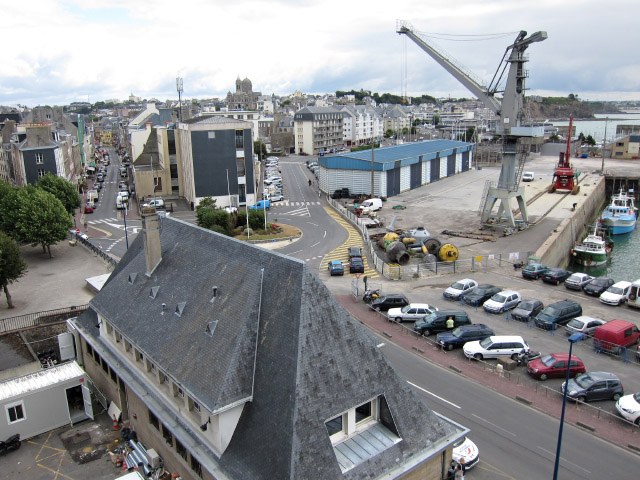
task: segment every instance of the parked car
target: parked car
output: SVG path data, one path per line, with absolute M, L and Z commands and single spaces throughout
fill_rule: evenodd
M 550 268 L 541 277 L 543 282 L 558 285 L 568 279 L 573 273 L 565 269 L 557 268 Z
M 575 333 L 582 333 L 588 336 L 592 336 L 595 332 L 596 328 L 608 322 L 601 319 L 589 317 L 590 316 L 580 316 L 570 320 L 567 324 L 565 330 L 566 335 L 569 336 Z
M 415 321 L 414 327 L 414 331 L 425 336 L 429 336 L 431 333 L 442 332 L 456 328 L 465 325 L 470 325 L 471 321 L 466 312 L 461 310 L 439 310 L 425 316 L 421 319 Z M 447 323 L 451 318 L 453 321 L 453 327 L 447 327 Z
M 531 360 L 527 365 L 527 371 L 532 377 L 543 381 L 549 378 L 566 378 L 567 372 L 567 366 L 570 356 L 566 353 L 553 353 L 542 357 Z M 578 374 L 586 372 L 586 368 L 583 362 L 576 356 L 572 354 L 569 369 L 569 376 L 574 377 Z
M 274 193 L 269 196 L 269 200 L 273 202 L 280 201 L 284 200 L 282 193 Z
M 402 308 L 410 303 L 404 295 L 400 294 L 390 294 L 378 298 L 371 303 L 372 308 L 377 311 L 387 311 L 391 308 Z
M 448 350 L 455 348 L 461 347 L 466 343 L 471 341 L 482 340 L 495 334 L 488 326 L 481 324 L 472 324 L 470 325 L 463 325 L 451 331 L 445 331 L 437 334 L 437 343 Z
M 479 451 L 475 443 L 470 440 L 466 436 L 456 441 L 453 445 L 452 458 L 455 462 L 459 463 L 464 460 L 465 469 L 468 471 L 479 463 Z
M 574 290 L 581 290 L 595 278 L 585 273 L 573 273 L 570 277 L 565 280 L 564 285 L 567 289 Z
M 624 394 L 623 386 L 620 380 L 615 374 L 607 372 L 587 372 L 579 375 L 569 381 L 567 385 L 564 381 L 561 388 L 563 393 L 567 388 L 567 397 L 573 400 L 577 400 L 582 402 L 598 400 L 606 400 L 611 399 L 617 402 Z
M 471 279 L 463 279 L 454 283 L 443 292 L 444 298 L 450 300 L 459 300 L 467 294 L 471 293 L 478 285 L 478 283 Z
M 466 357 L 478 360 L 485 358 L 496 358 L 506 356 L 515 359 L 519 353 L 528 353 L 530 349 L 526 341 L 520 336 L 491 336 L 479 341 L 474 341 L 468 342 L 463 346 L 463 350 Z
M 640 427 L 640 393 L 636 393 L 634 394 L 626 395 L 619 398 L 615 405 L 618 412 L 622 417 Z
M 615 283 L 614 280 L 608 277 L 597 277 L 590 282 L 584 286 L 583 290 L 587 295 L 594 296 L 599 296 L 611 286 Z
M 338 261 L 330 261 L 328 265 L 328 269 L 330 273 L 331 276 L 338 275 L 343 275 L 344 273 L 344 268 L 342 262 Z
M 624 349 L 635 345 L 640 339 L 640 331 L 636 325 L 627 321 L 619 319 L 614 319 L 596 328 L 593 335 L 594 341 L 594 347 L 598 350 L 602 350 L 619 354 L 624 352 Z
M 254 210 L 262 210 L 264 209 L 269 210 L 270 206 L 270 201 L 268 200 L 259 200 L 256 204 L 249 207 L 249 209 Z
M 147 202 L 142 205 L 144 207 L 148 207 L 163 208 L 165 207 L 165 203 L 163 199 L 158 197 L 154 200 L 151 200 Z
M 631 289 L 631 282 L 625 281 L 620 281 L 609 287 L 606 291 L 601 294 L 599 298 L 600 302 L 609 305 L 621 305 L 629 300 L 629 296 Z
M 549 330 L 555 330 L 558 326 L 565 325 L 572 319 L 581 315 L 582 315 L 582 308 L 580 304 L 571 300 L 565 300 L 553 303 L 544 308 L 534 319 L 536 328 L 539 328 Z
M 233 206 L 226 206 L 223 208 L 227 213 L 232 214 L 236 214 L 238 211 L 237 207 Z
M 524 172 L 522 176 L 522 181 L 526 182 L 530 182 L 534 181 L 535 176 L 534 172 Z
M 361 258 L 362 256 L 362 251 L 361 247 L 349 247 L 348 250 L 349 259 L 356 258 Z
M 430 314 L 438 310 L 438 309 L 427 304 L 412 303 L 401 308 L 393 308 L 389 309 L 387 315 L 390 320 L 395 320 L 396 322 L 411 321 L 416 321 L 421 319 L 426 315 Z
M 87 202 L 85 205 L 84 212 L 87 213 L 92 213 L 94 212 L 95 204 L 92 202 Z
M 491 285 L 479 285 L 471 292 L 463 296 L 464 303 L 473 306 L 479 306 L 494 295 L 503 290 L 499 287 Z
M 485 311 L 493 313 L 501 313 L 514 308 L 519 304 L 522 299 L 520 294 L 518 292 L 511 290 L 504 290 L 492 296 L 489 300 L 484 302 L 483 307 Z
M 522 273 L 523 278 L 538 279 L 550 268 L 540 263 L 530 263 L 523 268 Z
M 350 268 L 349 266 L 350 273 L 364 273 L 364 265 L 363 261 L 361 257 L 353 257 L 350 261 Z
M 516 320 L 520 321 L 527 322 L 531 320 L 543 309 L 544 305 L 540 300 L 536 299 L 526 299 L 521 301 L 511 313 L 511 317 Z

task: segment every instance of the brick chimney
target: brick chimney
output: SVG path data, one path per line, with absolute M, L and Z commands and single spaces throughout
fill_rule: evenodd
M 146 275 L 150 276 L 158 265 L 162 259 L 160 238 L 159 221 L 158 216 L 154 207 L 143 207 L 141 211 L 142 221 L 142 229 L 146 262 Z

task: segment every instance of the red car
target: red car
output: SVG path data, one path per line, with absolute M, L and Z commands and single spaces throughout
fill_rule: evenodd
M 87 202 L 85 206 L 84 211 L 86 213 L 93 213 L 94 211 L 94 203 L 92 202 Z
M 565 378 L 567 371 L 567 364 L 569 355 L 566 353 L 553 353 L 531 361 L 527 365 L 527 372 L 535 378 L 543 381 L 549 378 Z M 569 376 L 573 377 L 580 373 L 586 373 L 586 368 L 582 361 L 577 356 L 571 355 L 571 365 L 569 371 Z

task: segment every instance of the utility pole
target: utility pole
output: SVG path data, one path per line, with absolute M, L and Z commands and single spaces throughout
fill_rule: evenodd
M 183 90 L 183 80 L 181 77 L 177 77 L 176 80 L 176 85 L 179 98 L 179 106 L 178 119 L 181 123 L 182 121 L 182 111 L 181 98 Z
M 602 153 L 602 155 L 601 174 L 604 175 L 604 167 L 605 153 L 606 143 L 607 133 L 608 117 L 606 117 L 605 126 L 605 131 L 603 140 Z
M 371 154 L 371 198 L 375 197 L 374 196 L 374 156 L 375 142 L 372 143 Z

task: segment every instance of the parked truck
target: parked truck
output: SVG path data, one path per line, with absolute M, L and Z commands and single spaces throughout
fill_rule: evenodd
M 264 209 L 269 210 L 270 206 L 270 201 L 268 200 L 260 200 L 254 205 L 249 207 L 249 209 L 256 210 L 260 210 Z
M 87 201 L 90 202 L 97 203 L 99 198 L 98 191 L 94 189 L 87 191 Z

